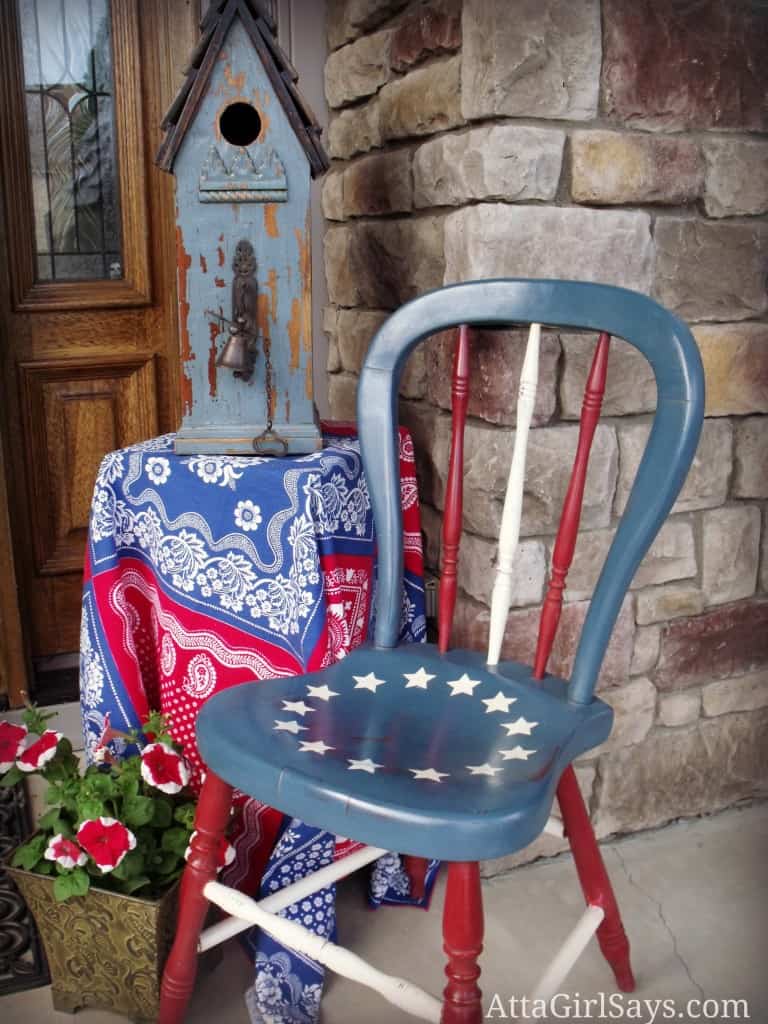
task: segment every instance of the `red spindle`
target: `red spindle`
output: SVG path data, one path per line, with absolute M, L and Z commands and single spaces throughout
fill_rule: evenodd
M 587 904 L 601 906 L 606 914 L 597 932 L 598 943 L 603 954 L 613 971 L 619 988 L 624 992 L 632 992 L 636 987 L 630 960 L 630 948 L 611 883 L 601 855 L 573 767 L 569 765 L 562 775 L 558 786 L 557 793 L 566 835 L 569 841 L 582 890 Z
M 454 355 L 452 381 L 452 430 L 442 535 L 442 569 L 438 593 L 438 647 L 441 654 L 447 651 L 450 641 L 457 590 L 459 544 L 462 525 L 463 489 L 464 436 L 469 394 L 469 328 L 463 324 L 459 329 Z
M 444 905 L 443 928 L 444 949 L 448 959 L 445 971 L 448 981 L 443 994 L 443 1009 L 441 1024 L 480 1024 L 483 1018 L 482 997 L 477 981 L 481 972 L 477 960 L 482 951 L 483 929 L 484 928 L 479 866 L 476 862 L 451 862 L 448 866 L 448 874 Z
M 572 562 L 581 513 L 589 455 L 604 396 L 610 336 L 603 332 L 599 340 L 585 390 L 576 455 L 553 553 L 552 575 L 542 612 L 533 674 L 535 679 L 543 677 L 560 617 L 566 576 Z M 626 992 L 633 991 L 635 984 L 631 966 L 629 946 L 617 903 L 592 827 L 573 767 L 569 765 L 562 774 L 557 791 L 565 832 L 570 844 L 586 903 L 603 906 L 605 917 L 597 933 L 600 948 L 613 970 L 620 989 Z
M 582 509 L 584 491 L 590 451 L 604 396 L 610 340 L 610 334 L 601 333 L 586 385 L 581 415 L 577 450 L 553 552 L 551 577 L 541 614 L 533 675 L 537 679 L 543 678 L 560 618 L 566 577 L 572 562 Z
M 190 856 L 182 878 L 176 935 L 166 963 L 162 980 L 158 1024 L 181 1024 L 185 1016 L 187 1004 L 194 988 L 198 955 L 198 940 L 209 904 L 203 892 L 206 882 L 216 880 L 219 843 L 229 819 L 233 788 L 209 770 L 200 795 L 195 821 L 195 835 L 191 842 Z
M 425 884 L 426 874 L 429 862 L 424 858 L 408 855 L 402 855 L 403 866 L 410 880 L 410 894 L 412 898 L 419 900 L 423 899 L 425 895 Z

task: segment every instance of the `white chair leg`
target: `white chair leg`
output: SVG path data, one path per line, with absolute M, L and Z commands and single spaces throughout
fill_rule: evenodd
M 387 853 L 384 849 L 367 846 L 309 875 L 258 901 L 258 904 L 264 911 L 275 914 L 308 896 L 349 875 Z M 252 926 L 251 920 L 234 916 L 210 926 L 201 933 L 198 944 L 198 951 L 202 953 Z
M 551 815 L 548 819 L 543 831 L 550 835 L 560 838 L 565 836 L 564 826 L 561 819 L 553 815 Z
M 525 474 L 525 467 L 528 438 L 535 402 L 538 379 L 538 368 L 541 324 L 531 324 L 519 386 L 514 447 L 506 491 L 499 537 L 498 560 L 491 602 L 487 664 L 491 666 L 498 664 L 507 618 L 512 598 L 512 569 L 519 538 Z
M 597 930 L 605 915 L 602 907 L 590 904 L 554 958 L 531 994 L 531 1000 L 541 1000 L 546 1003 L 559 991 L 567 976 L 590 940 Z
M 422 1020 L 439 1024 L 442 1012 L 442 1002 L 406 980 L 385 974 L 370 965 L 357 955 L 308 930 L 295 922 L 280 918 L 264 910 L 260 904 L 241 893 L 217 882 L 209 882 L 204 890 L 206 898 L 237 918 L 259 926 L 279 942 L 323 964 L 337 973 L 372 989 L 393 1005 Z

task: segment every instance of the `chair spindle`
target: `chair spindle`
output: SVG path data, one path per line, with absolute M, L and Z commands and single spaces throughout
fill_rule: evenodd
M 589 456 L 604 397 L 610 341 L 610 335 L 604 332 L 600 335 L 585 389 L 576 454 L 553 552 L 551 578 L 541 615 L 533 673 L 535 679 L 543 678 L 553 645 L 561 614 L 566 577 L 572 563 L 581 515 Z M 601 855 L 573 766 L 569 765 L 562 774 L 557 791 L 565 834 L 569 841 L 586 903 L 602 907 L 605 915 L 596 933 L 601 950 L 613 970 L 620 989 L 625 992 L 634 991 L 635 983 L 631 966 L 629 945 L 614 892 Z
M 581 515 L 589 456 L 602 405 L 606 381 L 610 336 L 604 332 L 600 336 L 593 359 L 584 394 L 576 455 L 565 499 L 553 553 L 551 577 L 541 614 L 533 674 L 534 679 L 543 679 L 561 614 L 566 577 L 572 563 Z
M 452 424 L 450 452 L 442 533 L 442 568 L 438 592 L 438 650 L 444 654 L 449 646 L 457 593 L 458 562 L 463 510 L 463 482 L 464 438 L 469 396 L 469 371 L 470 331 L 465 324 L 459 327 L 454 354 L 451 391 L 452 401 Z
M 534 409 L 538 379 L 538 371 L 541 324 L 531 324 L 519 385 L 515 436 L 512 460 L 505 496 L 499 540 L 498 561 L 491 602 L 487 663 L 491 666 L 498 665 L 509 609 L 511 605 L 513 584 L 512 577 L 514 558 L 519 539 L 524 486 L 526 455 L 529 431 Z

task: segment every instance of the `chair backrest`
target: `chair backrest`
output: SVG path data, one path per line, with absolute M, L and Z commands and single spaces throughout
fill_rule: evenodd
M 497 279 L 448 286 L 426 294 L 405 305 L 385 322 L 370 346 L 361 375 L 358 392 L 358 423 L 362 450 L 377 529 L 379 554 L 379 577 L 375 645 L 387 648 L 396 646 L 399 625 L 402 554 L 401 516 L 397 484 L 396 410 L 400 378 L 406 358 L 415 345 L 433 333 L 462 324 L 508 325 L 526 323 L 597 330 L 621 337 L 639 349 L 651 364 L 657 384 L 657 407 L 653 425 L 633 487 L 600 576 L 581 635 L 571 675 L 568 697 L 578 703 L 589 703 L 621 601 L 634 574 L 680 490 L 696 449 L 703 419 L 704 383 L 700 357 L 690 331 L 679 319 L 645 296 L 621 288 L 580 282 Z

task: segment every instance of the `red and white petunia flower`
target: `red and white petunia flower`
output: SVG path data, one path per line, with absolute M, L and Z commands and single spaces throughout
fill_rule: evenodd
M 17 725 L 4 720 L 0 725 L 0 773 L 9 770 L 23 750 L 28 729 L 23 725 Z
M 163 792 L 169 794 L 174 794 L 179 792 L 189 783 L 190 777 L 189 767 L 183 757 L 161 741 L 145 746 L 141 754 L 141 775 L 146 782 Z
M 77 840 L 80 845 L 92 858 L 103 874 L 110 872 L 120 864 L 127 853 L 136 847 L 136 839 L 133 833 L 117 820 L 107 817 L 100 817 L 96 819 L 91 819 L 82 823 L 77 832 Z
M 60 832 L 50 839 L 44 855 L 45 859 L 55 862 L 65 868 L 72 868 L 85 865 L 87 861 L 87 854 L 73 841 L 64 837 Z
M 40 769 L 55 756 L 58 744 L 62 738 L 62 734 L 53 730 L 47 730 L 26 748 L 16 762 L 19 769 L 25 772 L 32 772 Z
M 235 860 L 235 849 L 225 836 L 220 837 L 219 846 L 217 853 L 217 872 L 228 866 Z M 190 835 L 190 845 L 187 846 L 185 853 L 185 860 L 189 861 L 191 850 L 191 844 L 197 834 L 197 829 Z

